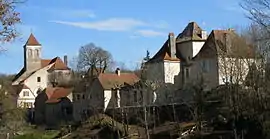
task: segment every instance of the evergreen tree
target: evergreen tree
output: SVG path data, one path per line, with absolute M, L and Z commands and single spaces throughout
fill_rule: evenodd
M 143 62 L 148 62 L 146 61 L 150 60 L 150 53 L 147 49 L 146 54 L 146 55 L 143 60 L 145 61 Z

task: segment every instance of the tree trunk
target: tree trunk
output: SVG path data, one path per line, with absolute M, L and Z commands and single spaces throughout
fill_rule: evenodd
M 144 108 L 144 117 L 145 127 L 147 138 L 147 139 L 151 139 L 150 138 L 148 126 L 147 114 L 147 110 L 145 105 Z

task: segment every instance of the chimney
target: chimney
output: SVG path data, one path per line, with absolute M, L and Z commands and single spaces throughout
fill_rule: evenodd
M 119 76 L 120 76 L 120 68 L 117 68 L 115 73 Z
M 230 31 L 235 32 L 235 29 L 231 28 L 230 28 L 226 30 Z
M 207 31 L 202 30 L 201 33 L 201 38 L 205 40 L 207 39 Z
M 64 64 L 67 65 L 68 65 L 67 55 L 64 55 Z
M 229 33 L 224 33 L 224 38 L 226 51 L 229 52 L 232 46 L 231 47 L 232 43 L 231 41 L 232 41 Z
M 169 33 L 168 38 L 170 51 L 171 53 L 171 58 L 176 58 L 176 44 L 175 40 L 174 33 L 170 32 L 172 33 Z

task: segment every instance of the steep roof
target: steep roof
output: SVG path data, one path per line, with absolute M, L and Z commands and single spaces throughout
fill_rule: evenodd
M 182 33 L 179 34 L 176 39 L 176 42 L 180 42 L 194 40 L 192 41 L 197 40 L 206 40 L 202 38 L 202 31 L 203 31 L 198 25 L 196 22 L 190 22 L 185 28 Z
M 187 41 L 204 41 L 206 40 L 202 38 L 202 31 L 203 31 L 198 25 L 196 22 L 190 22 L 185 28 L 176 38 L 176 47 L 177 47 L 177 43 L 179 43 Z M 175 61 L 179 61 L 184 60 L 184 59 L 181 52 L 176 48 L 176 54 L 177 58 L 173 58 L 172 59 L 169 45 L 169 41 L 168 38 L 160 49 L 148 62 L 149 63 L 164 60 Z
M 12 81 L 13 82 L 23 75 L 25 73 L 26 69 L 23 67 L 18 74 L 17 73 Z
M 210 34 L 208 38 L 202 48 L 198 54 L 195 58 L 208 58 L 219 55 L 224 55 L 224 54 L 228 57 L 234 57 L 247 58 L 251 58 L 255 57 L 255 52 L 254 48 L 250 45 L 246 43 L 246 41 L 239 36 L 232 30 L 213 30 Z M 227 38 L 228 40 L 225 39 Z M 229 43 L 231 44 L 226 44 Z
M 45 67 L 45 66 L 49 65 L 49 64 L 51 61 L 51 59 L 41 59 L 41 67 Z
M 176 57 L 177 58 L 173 58 L 172 59 L 171 54 L 170 50 L 171 52 L 168 42 L 168 38 L 160 49 L 148 62 L 149 63 L 158 61 L 163 60 L 176 61 L 180 61 L 180 59 Z
M 19 78 L 23 79 L 20 81 L 22 82 L 26 80 L 26 79 L 32 75 L 37 71 L 40 69 L 41 69 L 51 64 L 55 64 L 49 69 L 56 70 L 70 70 L 69 66 L 68 68 L 67 65 L 60 59 L 62 58 L 56 57 L 52 59 L 41 59 L 41 68 L 37 69 L 37 70 L 27 74 L 24 73 L 26 72 L 25 68 L 22 68 L 21 70 L 15 77 L 12 81 L 14 82 L 15 81 Z
M 134 74 L 136 73 L 120 73 L 120 75 L 118 75 L 115 73 L 101 73 L 100 75 L 99 73 L 98 79 L 101 84 L 103 88 L 103 89 L 108 90 L 109 88 L 109 90 L 113 88 L 116 88 L 116 86 L 123 86 L 125 84 L 129 84 L 131 85 L 139 81 L 139 78 Z
M 13 86 L 13 88 L 16 93 L 16 95 L 20 95 L 17 93 L 20 93 L 22 89 L 29 89 L 31 91 L 29 87 L 27 85 L 23 84 L 19 85 Z
M 32 46 L 41 45 L 37 40 L 33 34 L 31 33 L 25 45 L 31 45 Z
M 72 91 L 72 88 L 55 87 L 54 87 L 47 87 L 45 92 L 48 98 L 49 99 L 45 102 L 48 103 L 56 103 L 60 101 L 62 97 L 63 98 L 67 97 Z
M 51 60 L 49 64 L 51 64 L 55 63 L 53 67 L 54 70 L 69 70 L 69 69 L 66 64 L 62 61 L 60 57 L 55 57 L 55 58 Z

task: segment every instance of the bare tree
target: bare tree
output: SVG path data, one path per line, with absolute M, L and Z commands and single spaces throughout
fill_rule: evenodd
M 85 71 L 90 70 L 88 69 L 94 70 L 97 72 L 103 72 L 109 68 L 110 64 L 112 64 L 112 56 L 109 52 L 105 50 L 100 47 L 96 46 L 94 43 L 90 43 L 81 47 L 79 51 L 78 61 L 78 65 L 77 65 L 80 70 L 84 70 Z
M 15 25 L 21 22 L 20 16 L 19 12 L 16 11 L 16 5 L 20 3 L 22 3 L 22 1 L 18 0 L 1 0 L 0 3 L 0 20 L 1 24 L 0 31 L 0 41 L 4 43 L 6 42 L 10 42 L 11 41 L 18 36 L 18 33 L 15 27 Z
M 270 22 L 269 18 L 270 19 L 269 13 L 270 11 L 270 1 L 268 0 L 242 0 L 240 3 L 241 7 L 248 13 L 247 16 L 250 19 L 261 25 L 268 30 L 268 32 L 270 31 L 269 28 Z
M 53 71 L 51 72 L 50 72 L 48 76 L 49 84 L 53 86 L 54 87 L 72 87 L 74 85 L 74 81 L 79 81 L 74 79 L 77 78 L 69 71 L 65 72 L 59 71 Z

